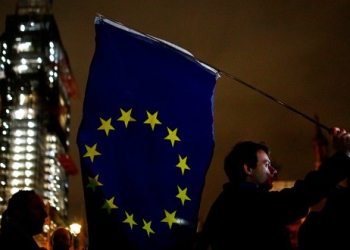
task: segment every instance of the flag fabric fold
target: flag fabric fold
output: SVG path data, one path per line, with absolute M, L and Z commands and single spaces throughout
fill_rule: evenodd
M 123 25 L 98 16 L 95 20 L 95 51 L 91 64 L 84 99 L 83 114 L 77 137 L 77 144 L 79 148 L 90 250 L 115 249 L 153 250 L 164 249 L 189 249 L 193 246 L 197 228 L 199 207 L 206 174 L 210 164 L 214 147 L 213 116 L 213 98 L 216 81 L 219 76 L 216 70 L 198 61 L 188 52 L 168 42 L 138 32 Z

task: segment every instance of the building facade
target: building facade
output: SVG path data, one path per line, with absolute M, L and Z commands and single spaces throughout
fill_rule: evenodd
M 21 189 L 33 189 L 42 196 L 48 207 L 50 218 L 50 223 L 63 224 L 68 220 L 68 176 L 77 173 L 77 169 L 69 154 L 70 118 L 70 100 L 78 96 L 76 84 L 71 70 L 66 52 L 60 39 L 59 32 L 54 17 L 50 12 L 51 8 L 51 1 L 45 0 L 19 0 L 14 7 L 15 14 L 7 16 L 5 30 L 0 37 L 0 215 L 6 209 L 8 200 L 12 194 Z

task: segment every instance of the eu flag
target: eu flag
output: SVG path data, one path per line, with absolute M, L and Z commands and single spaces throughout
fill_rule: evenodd
M 199 208 L 206 175 L 212 157 L 214 145 L 213 126 L 213 98 L 216 81 L 219 76 L 215 69 L 198 61 L 187 51 L 166 41 L 133 30 L 119 23 L 113 22 L 105 18 L 97 17 L 95 21 L 95 51 L 91 64 L 84 100 L 83 115 L 77 138 L 77 143 L 79 148 L 89 237 L 89 249 L 94 250 L 106 249 L 141 250 L 176 249 L 192 249 L 196 234 Z

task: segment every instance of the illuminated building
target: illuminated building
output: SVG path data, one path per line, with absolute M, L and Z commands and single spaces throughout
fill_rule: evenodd
M 6 16 L 6 25 L 4 33 L 0 37 L 0 176 L 0 214 L 6 209 L 8 200 L 12 194 L 21 189 L 33 189 L 42 196 L 45 202 L 49 204 L 51 217 L 58 217 L 63 221 L 67 220 L 68 202 L 68 176 L 77 173 L 77 169 L 70 157 L 69 152 L 70 118 L 70 99 L 77 97 L 77 90 L 74 78 L 72 74 L 67 56 L 61 41 L 54 17 L 50 14 L 51 2 L 43 0 L 17 1 L 15 14 Z

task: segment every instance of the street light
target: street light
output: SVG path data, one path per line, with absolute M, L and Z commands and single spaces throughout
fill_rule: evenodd
M 80 233 L 81 229 L 81 225 L 77 223 L 74 223 L 69 226 L 70 228 L 71 233 L 75 236 L 76 236 Z
M 80 234 L 81 230 L 81 225 L 77 223 L 72 223 L 69 227 L 70 229 L 71 234 L 72 233 L 74 242 L 73 240 L 74 249 L 78 249 L 79 245 L 78 238 L 77 236 Z

